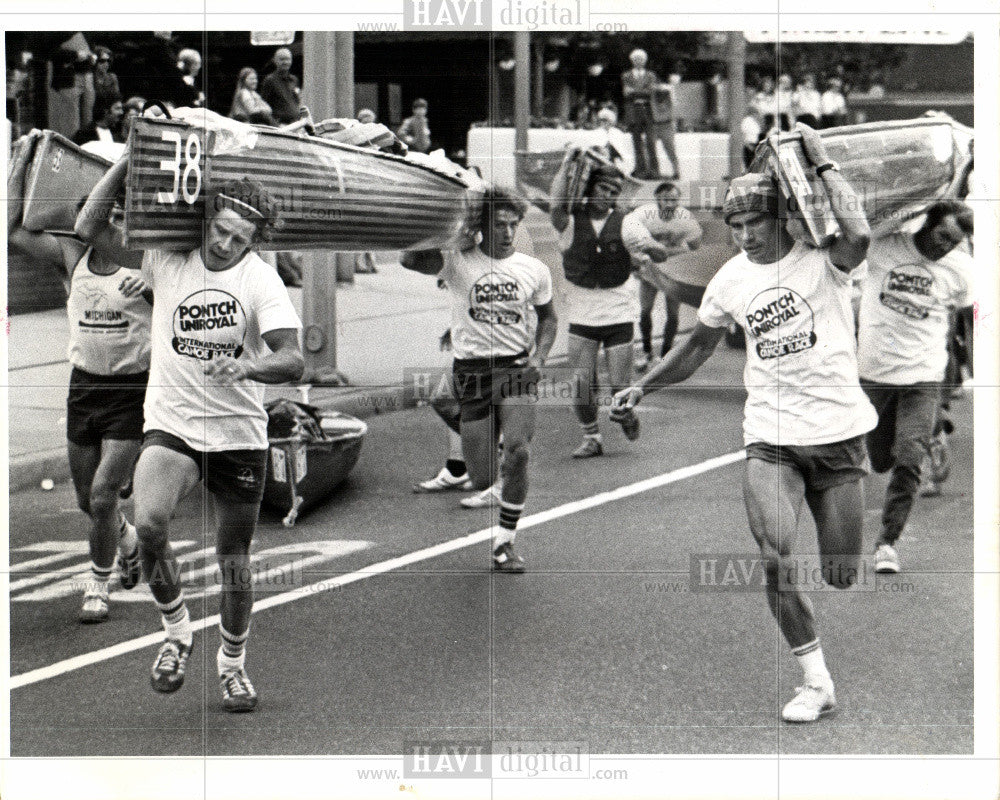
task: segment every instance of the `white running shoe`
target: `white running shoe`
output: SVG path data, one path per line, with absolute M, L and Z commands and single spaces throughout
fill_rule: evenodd
M 797 687 L 795 697 L 785 705 L 782 711 L 782 719 L 787 722 L 798 723 L 816 722 L 820 717 L 833 713 L 836 709 L 836 701 L 832 681 L 825 686 L 817 684 Z
M 439 473 L 433 478 L 419 483 L 413 486 L 414 493 L 429 493 L 452 490 L 461 490 L 466 491 L 473 488 L 467 472 L 459 476 L 455 476 L 444 466 Z
M 461 506 L 468 509 L 479 509 L 499 505 L 501 499 L 500 494 L 500 484 L 495 484 L 475 494 L 465 498 L 460 501 Z
M 886 543 L 880 543 L 876 548 L 874 556 L 874 568 L 876 573 L 900 573 L 900 564 L 898 554 L 896 550 L 893 546 Z
M 93 624 L 107 621 L 109 614 L 109 599 L 107 590 L 89 589 L 85 593 L 79 616 L 79 622 L 86 624 Z

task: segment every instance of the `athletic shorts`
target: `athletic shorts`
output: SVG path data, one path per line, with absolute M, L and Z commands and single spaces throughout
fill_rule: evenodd
M 71 374 L 67 403 L 67 440 L 81 446 L 99 446 L 103 439 L 128 440 L 141 440 L 143 436 L 143 406 L 149 372 L 108 376 L 96 375 L 74 367 Z
M 526 364 L 527 354 L 523 353 L 515 356 L 474 359 L 455 359 L 453 363 L 453 388 L 460 405 L 461 422 L 488 419 L 493 407 L 500 405 L 505 398 L 526 397 L 532 402 L 537 402 L 537 392 L 540 375 L 537 369 Z
M 162 446 L 191 458 L 198 467 L 200 477 L 209 491 L 221 498 L 235 502 L 259 504 L 263 496 L 268 450 L 238 450 L 211 452 L 200 452 L 192 448 L 181 438 L 162 430 L 153 429 L 146 432 L 142 444 L 142 450 L 152 446 Z
M 568 331 L 574 335 L 603 344 L 605 348 L 609 348 L 631 343 L 634 336 L 634 323 L 628 322 L 597 326 L 592 326 L 570 323 Z
M 799 471 L 804 480 L 807 492 L 821 492 L 836 486 L 854 482 L 864 477 L 869 471 L 868 457 L 864 434 L 838 442 L 815 446 L 774 445 L 756 441 L 747 446 L 747 459 L 756 458 L 772 464 L 790 463 Z

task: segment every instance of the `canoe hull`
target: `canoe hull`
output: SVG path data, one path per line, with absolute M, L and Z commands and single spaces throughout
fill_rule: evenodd
M 126 191 L 126 239 L 129 249 L 192 249 L 200 244 L 205 216 L 206 187 L 249 176 L 260 183 L 280 208 L 281 222 L 272 240 L 261 248 L 270 250 L 313 249 L 352 251 L 447 248 L 460 240 L 463 232 L 478 221 L 480 194 L 451 176 L 401 157 L 318 138 L 247 126 L 247 133 L 237 140 L 226 131 L 207 130 L 177 120 L 137 119 L 130 134 L 130 157 Z
M 37 141 L 26 179 L 22 225 L 28 231 L 73 231 L 79 201 L 86 197 L 111 166 L 110 161 L 85 151 L 74 143 L 54 131 L 44 131 L 42 137 Z
M 971 159 L 969 148 L 972 132 L 945 115 L 936 115 L 908 121 L 875 123 L 827 129 L 819 132 L 830 158 L 840 164 L 842 174 L 861 199 L 865 215 L 876 236 L 892 232 L 936 200 L 954 196 L 966 165 Z M 793 132 L 772 138 L 759 146 L 751 170 L 769 172 L 777 176 L 786 198 L 790 198 L 789 211 L 804 225 L 807 239 L 816 246 L 824 245 L 838 230 L 825 189 L 810 167 L 802 149 L 800 134 Z

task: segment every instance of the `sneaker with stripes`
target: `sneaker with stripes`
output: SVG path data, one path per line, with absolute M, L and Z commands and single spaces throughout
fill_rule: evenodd
M 223 705 L 226 711 L 239 713 L 252 711 L 258 704 L 258 694 L 243 668 L 224 672 L 220 677 Z

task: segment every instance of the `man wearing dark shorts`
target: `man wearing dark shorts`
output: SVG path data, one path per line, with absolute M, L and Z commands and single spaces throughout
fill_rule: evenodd
M 149 369 L 151 298 L 140 279 L 127 276 L 121 267 L 121 255 L 112 236 L 104 236 L 89 246 L 76 237 L 29 231 L 22 226 L 23 185 L 34 142 L 42 133 L 33 130 L 23 141 L 9 171 L 8 240 L 10 247 L 44 268 L 54 269 L 68 277 L 69 360 L 72 366 L 67 403 L 67 445 L 69 465 L 79 508 L 89 517 L 88 545 L 91 562 L 89 575 L 84 584 L 79 620 L 86 624 L 101 623 L 109 618 L 109 587 L 116 563 L 122 587 L 130 590 L 140 582 L 141 570 L 136 531 L 120 509 L 120 493 L 129 484 L 142 437 L 142 411 Z
M 744 498 L 751 530 L 762 554 L 769 606 L 804 673 L 803 685 L 781 711 L 787 722 L 812 722 L 836 709 L 834 686 L 824 659 L 809 598 L 802 588 L 794 546 L 803 500 L 815 520 L 824 582 L 836 588 L 847 588 L 856 582 L 860 560 L 864 508 L 862 478 L 868 471 L 864 435 L 876 425 L 876 413 L 859 385 L 855 349 L 850 272 L 865 260 L 870 234 L 858 198 L 826 155 L 821 138 L 812 129 L 800 125 L 804 152 L 826 188 L 840 232 L 828 248 L 814 249 L 792 239 L 779 212 L 778 186 L 772 176 L 752 173 L 733 180 L 722 209 L 735 243 L 744 251 L 726 263 L 707 286 L 692 337 L 653 368 L 638 385 L 618 393 L 615 405 L 631 409 L 647 391 L 686 379 L 711 355 L 729 324 L 736 321 L 746 333 L 747 364 L 743 375 L 748 394 L 743 433 L 747 448 Z
M 182 591 L 179 566 L 169 544 L 169 523 L 180 502 L 201 479 L 216 502 L 216 551 L 221 572 L 220 647 L 216 659 L 224 708 L 229 711 L 252 711 L 259 697 L 244 668 L 253 599 L 249 554 L 263 492 L 267 451 L 264 384 L 298 380 L 304 365 L 298 341 L 300 322 L 279 276 L 251 250 L 271 235 L 278 212 L 264 189 L 246 178 L 210 189 L 206 202 L 206 225 L 202 247 L 189 252 L 150 251 L 130 254 L 128 266 L 137 267 L 154 292 L 150 386 L 145 403 L 145 438 L 134 476 L 136 516 L 144 572 L 162 619 L 167 637 L 155 660 L 150 677 L 154 690 L 171 693 L 181 687 L 194 640 L 191 622 Z M 109 209 L 126 176 L 127 160 L 123 159 L 97 184 L 77 222 L 78 234 L 87 241 L 104 233 Z
M 453 382 L 460 409 L 460 432 L 465 463 L 474 488 L 484 490 L 493 483 L 498 439 L 502 431 L 504 444 L 498 525 L 494 526 L 492 541 L 494 570 L 505 572 L 524 572 L 524 561 L 513 550 L 517 523 L 523 510 L 528 488 L 529 445 L 534 432 L 539 371 L 556 337 L 556 317 L 552 307 L 552 285 L 549 270 L 541 261 L 514 251 L 515 234 L 527 207 L 521 199 L 495 188 L 484 196 L 481 224 L 482 240 L 478 246 L 451 255 L 432 251 L 404 254 L 403 266 L 425 274 L 439 275 L 452 295 Z

